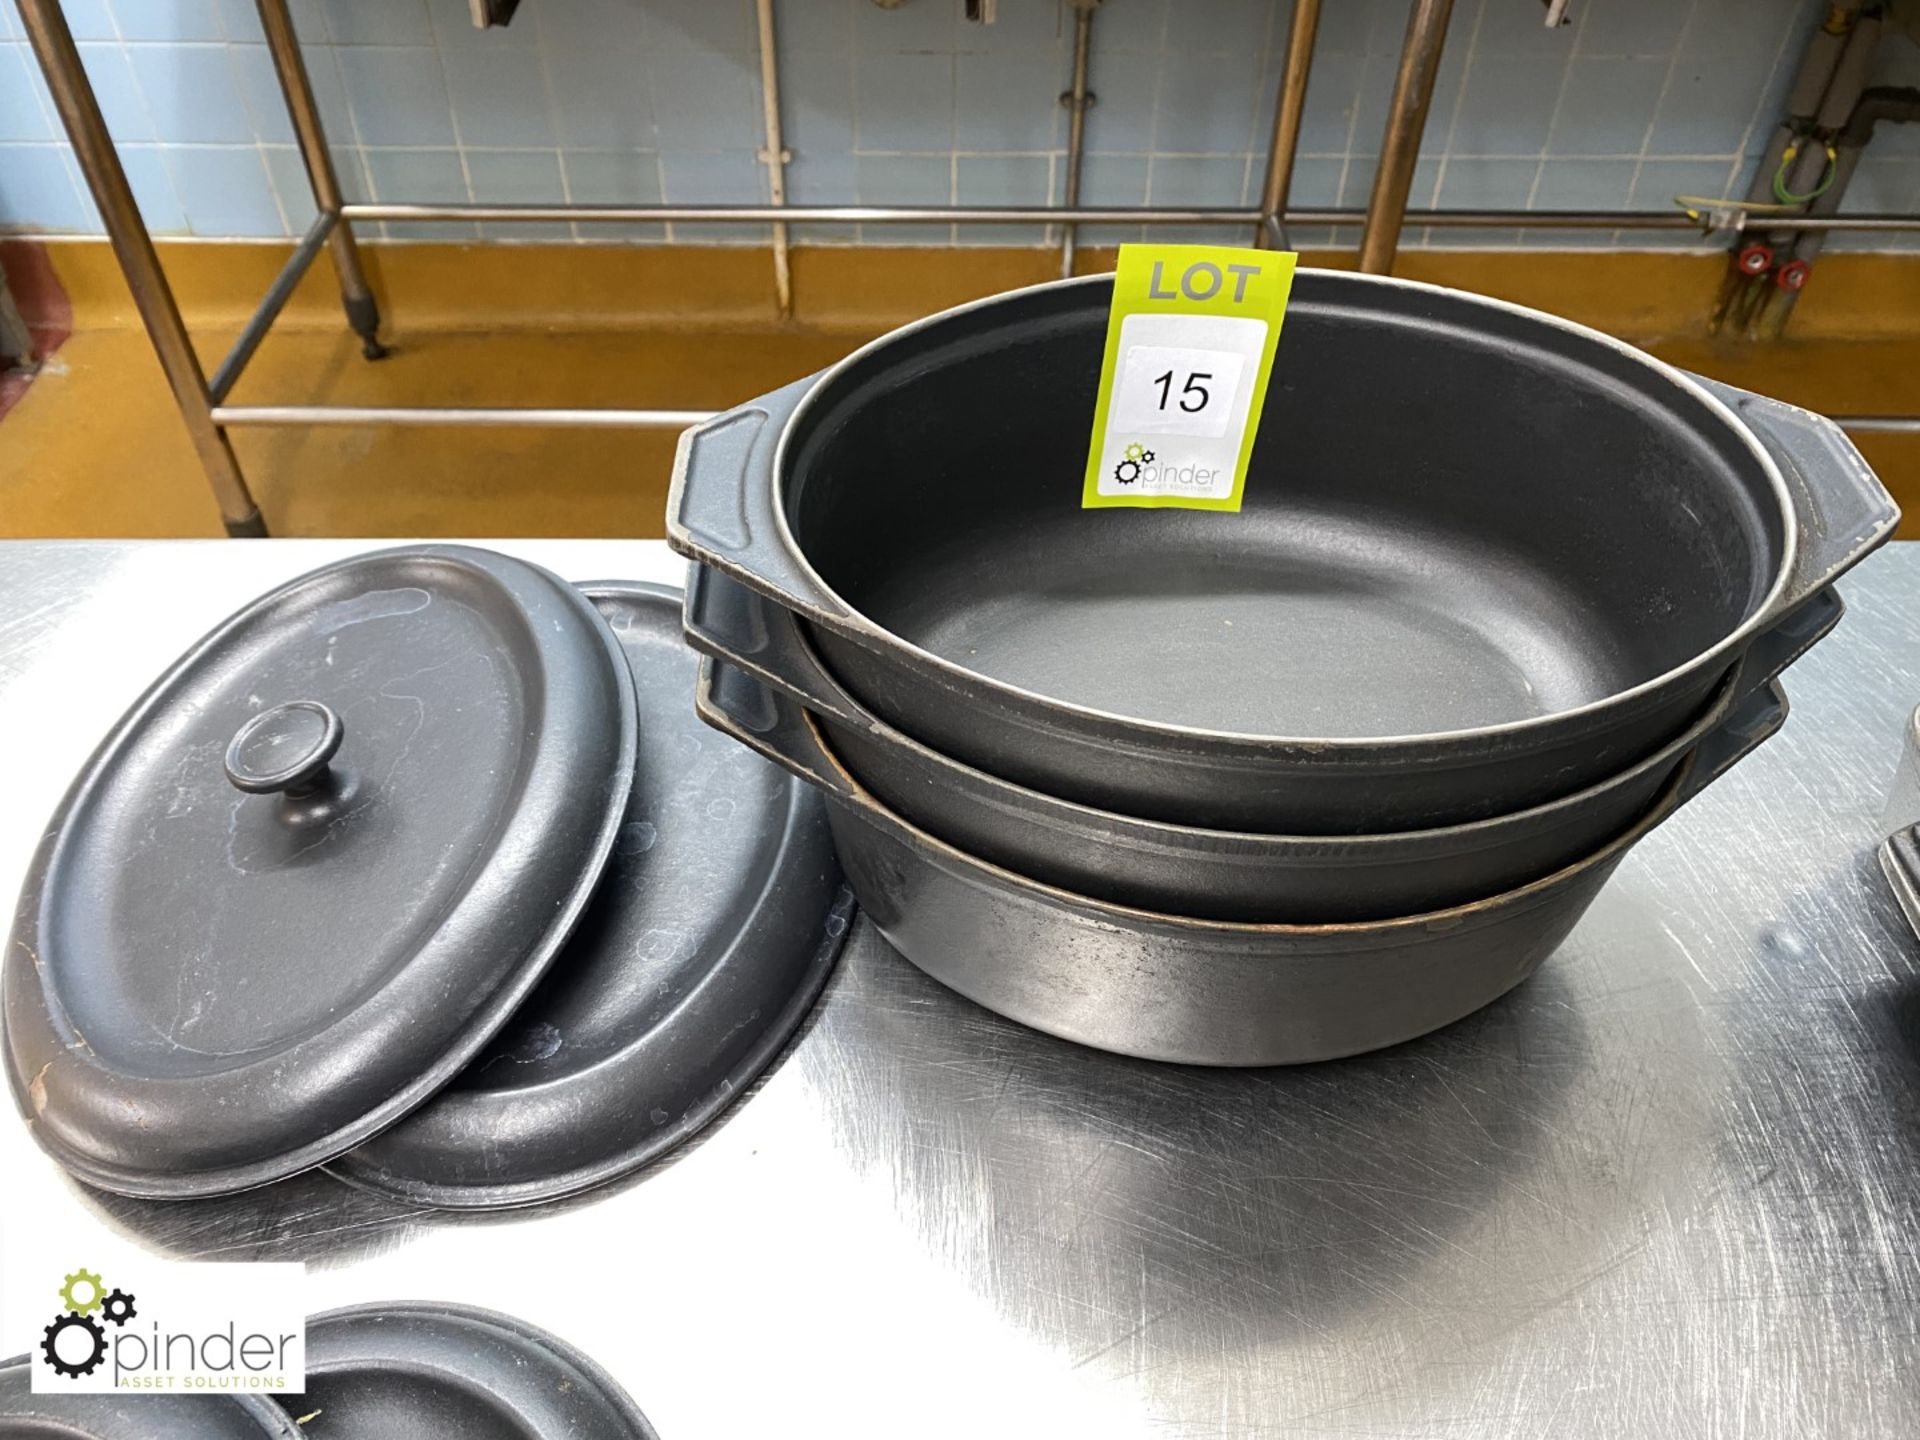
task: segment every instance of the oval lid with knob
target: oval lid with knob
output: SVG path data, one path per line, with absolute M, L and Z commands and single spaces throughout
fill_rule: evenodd
M 3 972 L 7 1062 L 13 1093 L 38 1142 L 83 1182 L 131 1196 L 185 1197 L 241 1190 L 313 1167 L 365 1140 L 427 1100 L 487 1044 L 556 955 L 611 854 L 635 763 L 636 727 L 631 675 L 609 625 L 578 592 L 541 568 L 481 549 L 419 545 L 357 556 L 298 578 L 247 606 L 190 649 L 123 717 L 77 777 L 48 828 L 22 892 Z

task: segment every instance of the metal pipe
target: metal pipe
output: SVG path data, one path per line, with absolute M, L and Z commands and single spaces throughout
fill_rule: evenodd
M 1271 142 L 1262 193 L 1262 221 L 1257 230 L 1255 244 L 1261 248 L 1286 248 L 1286 237 L 1281 219 L 1286 209 L 1299 142 L 1322 0 L 1294 0 L 1285 64 L 1275 110 Z
M 1861 159 L 1873 122 L 1868 120 L 1865 134 L 1848 135 L 1848 128 L 1863 103 L 1884 25 L 1878 13 L 1867 13 L 1855 22 L 1816 118 L 1816 133 L 1807 137 L 1789 183 L 1793 195 L 1811 195 L 1804 212 L 1812 217 L 1836 213 Z M 1804 232 L 1792 238 L 1789 256 L 1777 274 L 1796 277 L 1791 285 L 1775 285 L 1750 324 L 1760 338 L 1778 339 L 1784 332 L 1812 266 L 1824 247 L 1826 232 Z
M 204 374 L 128 182 L 58 0 L 19 0 L 19 11 L 133 297 L 215 497 L 230 536 L 264 536 L 267 530 L 223 430 L 213 418 Z
M 344 202 L 297 35 L 285 0 L 255 0 L 268 47 L 308 175 L 316 206 L 322 213 L 344 219 Z M 342 222 L 331 231 L 328 243 L 349 324 L 361 338 L 363 355 L 370 360 L 383 357 L 387 351 L 378 338 L 379 314 L 350 225 Z
M 1090 44 L 1093 12 L 1100 0 L 1075 0 L 1075 37 L 1070 89 L 1065 99 L 1070 109 L 1069 133 L 1066 166 L 1064 209 L 1071 210 L 1079 206 L 1084 151 L 1086 111 L 1089 105 L 1088 82 Z M 1061 271 L 1063 278 L 1074 274 L 1077 244 L 1077 225 L 1069 220 L 1062 229 Z
M 1212 224 L 1256 226 L 1265 220 L 1258 210 L 1235 208 L 1174 209 L 1149 207 L 928 207 L 831 205 L 789 206 L 777 213 L 792 223 L 957 223 L 1044 224 L 1069 219 L 1080 224 Z M 344 218 L 413 221 L 520 221 L 765 223 L 777 214 L 770 206 L 692 206 L 437 204 L 354 202 L 343 207 Z M 1402 217 L 1407 224 L 1422 227 L 1661 230 L 1702 230 L 1701 224 L 1680 211 L 1618 211 L 1442 210 L 1407 210 Z M 1896 232 L 1920 230 L 1920 215 L 1878 214 L 1823 217 L 1747 216 L 1746 229 Z M 1329 209 L 1300 209 L 1277 218 L 1290 225 L 1363 226 L 1371 212 Z
M 1412 0 L 1401 56 L 1360 249 L 1359 269 L 1365 273 L 1390 273 L 1395 258 L 1444 42 L 1453 0 Z
M 347 204 L 342 211 L 346 218 L 421 221 L 485 221 L 680 222 L 768 223 L 779 217 L 793 223 L 1054 223 L 1066 218 L 1082 223 L 1255 224 L 1259 212 L 1243 207 L 1168 209 L 1145 207 L 926 207 L 840 205 L 775 207 L 714 205 L 673 206 L 502 204 L 451 203 L 421 204 L 377 202 Z
M 279 273 L 260 304 L 218 368 L 208 388 L 210 402 L 217 407 L 225 400 L 260 344 L 338 222 L 335 216 L 323 212 L 314 221 Z
M 780 90 L 774 27 L 773 0 L 756 0 L 765 136 L 765 147 L 761 157 L 768 170 L 770 198 L 774 209 L 783 209 L 786 201 L 785 166 L 791 158 L 784 145 L 780 109 Z M 791 317 L 793 304 L 788 225 L 778 220 L 772 226 L 774 272 L 779 316 L 783 319 Z
M 1784 162 L 1788 146 L 1807 133 L 1831 83 L 1862 0 L 1838 0 L 1830 5 L 1822 24 L 1808 40 L 1788 92 L 1783 113 L 1749 182 L 1746 199 L 1765 205 L 1774 205 L 1773 179 Z M 1787 241 L 1785 236 L 1774 236 L 1767 248 L 1742 257 L 1748 246 L 1744 231 L 1730 249 L 1725 276 L 1708 320 L 1709 333 L 1719 334 L 1731 316 L 1742 328 L 1771 283 L 1777 257 L 1766 252 Z M 1751 260 L 1755 268 L 1747 268 L 1742 259 Z
M 1920 416 L 1882 415 L 1842 415 L 1829 417 L 1846 431 L 1862 433 L 1920 433 Z
M 496 426 L 602 428 L 654 428 L 681 429 L 707 421 L 720 411 L 699 410 L 590 409 L 521 407 L 408 407 L 298 405 L 220 406 L 212 412 L 219 424 L 241 426 Z

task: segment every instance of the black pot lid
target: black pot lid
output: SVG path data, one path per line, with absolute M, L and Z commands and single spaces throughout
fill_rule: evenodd
M 32 1394 L 29 1356 L 22 1356 L 0 1363 L 0 1436 L 7 1440 L 300 1440 L 302 1432 L 285 1412 L 266 1397 L 245 1395 L 157 1395 L 134 1392 Z
M 277 1401 L 300 1422 L 300 1434 L 308 1440 L 448 1440 L 652 1440 L 656 1433 L 632 1399 L 597 1364 L 557 1337 L 511 1317 L 470 1307 L 417 1303 L 349 1307 L 308 1318 L 306 1337 L 306 1393 Z
M 415 1114 L 328 1167 L 355 1183 L 424 1204 L 463 1209 L 524 1205 L 577 1193 L 634 1170 L 698 1131 L 769 1064 L 812 1006 L 835 960 L 851 914 L 819 794 L 749 751 L 718 736 L 699 720 L 690 699 L 699 661 L 683 640 L 680 591 L 637 583 L 584 586 L 612 626 L 634 673 L 641 753 L 614 857 L 581 923 L 540 987 L 480 1059 Z
M 311 573 L 254 602 L 199 642 L 126 714 L 71 787 L 40 848 L 22 896 L 3 977 L 11 1087 L 40 1144 L 81 1180 L 125 1195 L 175 1197 L 231 1192 L 288 1176 L 351 1148 L 419 1105 L 472 1059 L 530 992 L 580 911 L 615 842 L 636 749 L 631 678 L 610 628 L 578 592 L 540 568 L 480 549 L 428 546 L 369 553 Z

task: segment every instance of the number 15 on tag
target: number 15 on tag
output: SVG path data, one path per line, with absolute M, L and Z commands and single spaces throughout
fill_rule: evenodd
M 1177 507 L 1238 510 L 1296 258 L 1290 253 L 1193 246 L 1124 246 L 1120 254 L 1082 506 Z

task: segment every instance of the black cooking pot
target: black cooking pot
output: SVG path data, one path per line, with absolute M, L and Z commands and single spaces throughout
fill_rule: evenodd
M 1448 909 L 1393 920 L 1331 925 L 1236 924 L 1168 915 L 1108 904 L 1040 883 L 968 855 L 903 820 L 856 782 L 826 746 L 816 722 L 803 708 L 724 662 L 704 661 L 696 703 L 703 719 L 828 792 L 830 823 L 849 882 L 867 916 L 904 956 L 947 986 L 1007 1017 L 1084 1044 L 1151 1059 L 1218 1065 L 1281 1065 L 1358 1053 L 1413 1038 L 1467 1015 L 1520 983 L 1560 944 L 1633 845 L 1780 727 L 1787 703 L 1777 681 L 1751 696 L 1692 753 L 1645 817 L 1595 852 L 1532 884 Z
M 1382 277 L 1303 271 L 1297 277 L 1240 513 L 1080 508 L 1085 458 L 1111 293 L 1110 276 L 1059 282 L 971 304 L 894 332 L 825 372 L 720 417 L 683 437 L 668 508 L 672 544 L 795 610 L 831 671 L 873 713 L 926 745 L 1011 782 L 1118 813 L 1214 828 L 1326 834 L 1442 826 L 1502 814 L 1572 793 L 1634 763 L 1684 727 L 1743 650 L 1891 534 L 1898 511 L 1838 427 L 1813 414 L 1691 377 L 1598 332 L 1483 297 Z
M 1743 662 L 1728 669 L 1706 707 L 1684 730 L 1632 766 L 1571 795 L 1510 814 L 1448 827 L 1344 836 L 1294 836 L 1185 827 L 1098 810 L 1005 781 L 932 750 L 877 718 L 836 682 L 814 653 L 794 615 L 719 573 L 696 565 L 686 590 L 686 629 L 695 647 L 798 699 L 818 716 L 827 743 L 846 771 L 900 818 L 980 859 L 1098 900 L 1192 917 L 1242 921 L 1341 922 L 1415 914 L 1503 891 L 1573 862 L 1610 840 L 1642 815 L 1694 745 L 1724 722 L 1740 700 L 1766 684 L 1834 627 L 1845 606 L 1827 590 L 1754 642 Z

